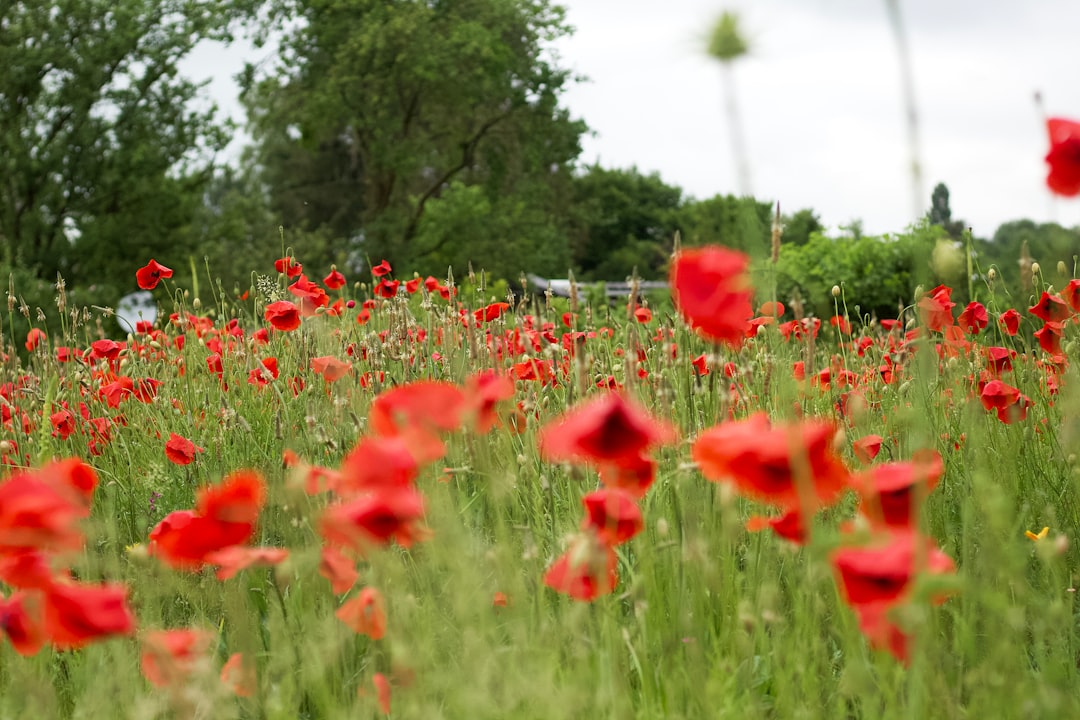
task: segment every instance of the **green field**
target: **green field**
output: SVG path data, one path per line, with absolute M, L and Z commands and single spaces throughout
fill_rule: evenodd
M 3 365 L 0 509 L 0 628 L 0 717 L 344 718 L 380 716 L 438 718 L 844 718 L 1075 717 L 1080 711 L 1075 592 L 1080 430 L 1075 359 L 1077 281 L 1041 277 L 1014 336 L 992 306 L 981 329 L 977 309 L 950 308 L 947 288 L 924 292 L 894 324 L 845 315 L 843 293 L 833 322 L 760 314 L 737 253 L 684 252 L 674 306 L 495 296 L 478 282 L 457 287 L 432 278 L 394 289 L 394 273 L 332 288 L 265 267 L 247 297 L 196 297 L 160 280 L 161 320 L 120 342 L 104 341 L 102 311 L 64 311 L 64 334 L 47 337 L 12 303 L 4 320 L 4 344 L 14 342 Z M 265 309 L 282 301 L 297 310 L 295 324 Z M 765 520 L 793 511 L 775 533 Z

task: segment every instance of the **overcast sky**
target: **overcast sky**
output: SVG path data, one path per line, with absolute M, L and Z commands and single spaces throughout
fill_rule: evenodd
M 565 104 L 594 131 L 584 142 L 583 162 L 655 172 L 696 198 L 739 192 L 723 105 L 721 68 L 703 51 L 711 24 L 724 8 L 738 11 L 752 54 L 734 67 L 734 76 L 754 194 L 761 199 L 780 200 L 785 210 L 812 207 L 830 229 L 859 218 L 869 234 L 901 231 L 913 220 L 914 209 L 898 55 L 883 0 L 746 0 L 727 3 L 701 0 L 563 0 L 575 34 L 556 45 L 560 64 L 587 78 L 566 92 Z M 944 181 L 950 189 L 953 217 L 970 223 L 978 236 L 989 236 L 1002 221 L 1023 218 L 1080 226 L 1080 200 L 1053 199 L 1045 189 L 1046 130 L 1032 96 L 1040 90 L 1047 114 L 1080 118 L 1080 0 L 901 0 L 911 48 L 920 126 L 925 211 L 933 185 Z M 207 50 L 187 66 L 195 77 L 213 76 L 212 94 L 224 108 L 237 112 L 230 76 L 243 65 L 238 51 Z

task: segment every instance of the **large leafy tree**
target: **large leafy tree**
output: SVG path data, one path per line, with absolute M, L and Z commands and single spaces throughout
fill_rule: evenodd
M 98 282 L 132 271 L 150 255 L 163 255 L 185 236 L 186 225 L 210 176 L 213 156 L 229 140 L 227 130 L 214 121 L 214 108 L 194 105 L 199 87 L 178 74 L 178 63 L 203 39 L 228 39 L 230 26 L 253 8 L 244 0 L 60 0 L 56 2 L 0 2 L 0 154 L 0 266 L 27 268 L 39 277 L 52 278 L 58 272 L 75 273 L 80 280 Z
M 286 227 L 326 229 L 349 244 L 358 256 L 385 257 L 418 270 L 445 271 L 444 262 L 471 258 L 467 250 L 474 235 L 481 246 L 495 245 L 521 271 L 534 254 L 549 265 L 566 267 L 570 257 L 564 233 L 536 216 L 545 207 L 553 217 L 565 197 L 584 124 L 572 120 L 558 101 L 570 75 L 555 65 L 546 45 L 568 31 L 561 10 L 544 0 L 278 0 L 274 17 L 287 20 L 281 64 L 265 77 L 250 76 L 244 92 L 263 179 Z M 453 234 L 424 220 L 430 210 L 455 228 Z M 503 273 L 517 274 L 508 261 Z

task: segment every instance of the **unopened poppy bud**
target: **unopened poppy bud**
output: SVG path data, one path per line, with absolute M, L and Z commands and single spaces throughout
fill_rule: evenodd
M 14 451 L 15 447 L 13 443 L 7 440 L 2 440 L 4 441 L 0 441 L 0 456 L 7 455 Z
M 656 523 L 656 531 L 658 536 L 662 538 L 666 538 L 669 533 L 669 525 L 665 518 L 659 518 Z
M 996 279 L 997 273 L 994 268 L 990 268 L 987 273 L 987 277 L 989 281 L 993 281 Z
M 831 293 L 833 297 L 839 297 L 841 293 L 840 287 L 838 285 L 834 285 L 831 290 Z
M 192 305 L 195 310 L 199 310 L 202 306 L 201 299 L 197 297 L 193 299 Z
M 1032 275 L 1038 275 L 1041 271 L 1041 265 L 1037 262 L 1033 262 L 1031 265 L 1031 271 Z
M 1057 270 L 1059 274 L 1064 275 L 1068 275 L 1067 267 L 1064 261 L 1059 260 L 1057 264 Z

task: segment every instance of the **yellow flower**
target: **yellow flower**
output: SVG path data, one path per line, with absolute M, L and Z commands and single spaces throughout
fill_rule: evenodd
M 1049 531 L 1049 527 L 1044 527 L 1038 534 L 1034 533 L 1029 530 L 1025 530 L 1025 536 L 1033 541 L 1038 541 L 1043 539 L 1047 537 Z

